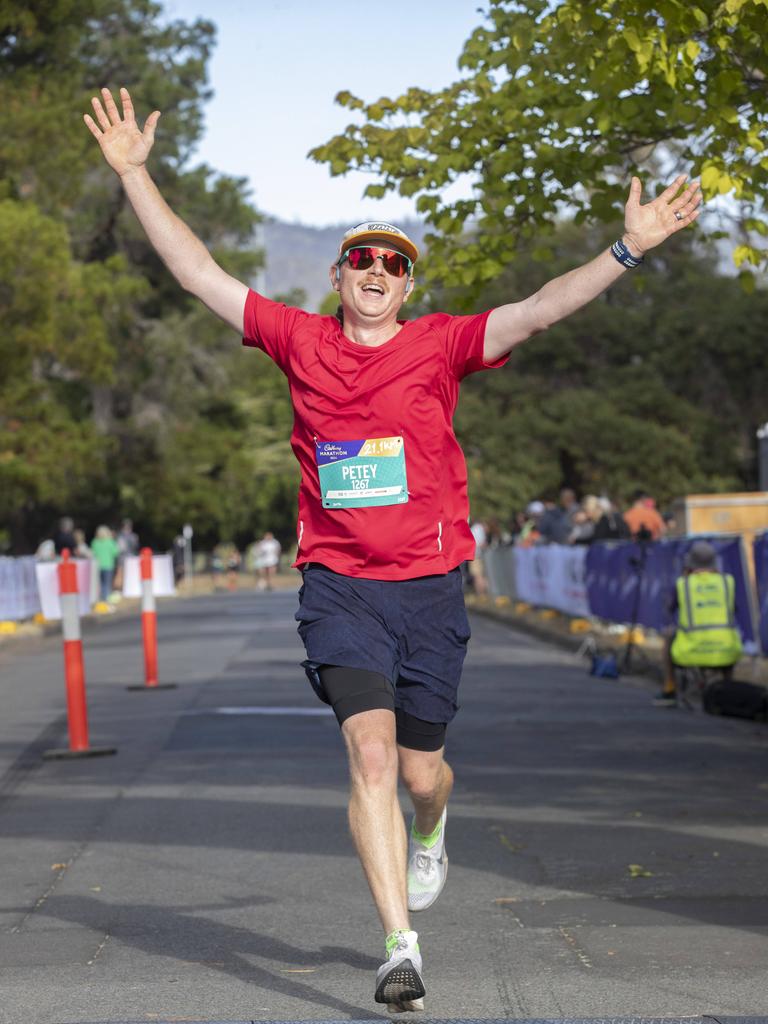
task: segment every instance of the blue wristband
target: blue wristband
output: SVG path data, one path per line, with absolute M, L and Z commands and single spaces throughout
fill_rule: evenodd
M 634 257 L 624 243 L 619 239 L 612 244 L 611 251 L 616 260 L 624 266 L 631 268 L 635 268 L 643 262 L 644 256 Z

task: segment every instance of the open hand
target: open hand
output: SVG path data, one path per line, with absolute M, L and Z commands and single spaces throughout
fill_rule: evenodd
M 106 160 L 119 176 L 140 167 L 145 163 L 154 142 L 155 129 L 160 116 L 160 111 L 153 111 L 146 120 L 143 132 L 138 129 L 132 102 L 127 89 L 121 87 L 120 94 L 123 109 L 122 119 L 109 89 L 104 88 L 100 91 L 103 102 L 97 97 L 92 97 L 92 104 L 98 126 L 89 114 L 84 115 L 84 121 L 98 142 Z
M 664 241 L 669 236 L 693 223 L 700 214 L 701 195 L 698 182 L 691 182 L 679 196 L 678 193 L 687 180 L 687 175 L 679 175 L 664 192 L 647 204 L 641 206 L 640 201 L 642 189 L 640 180 L 633 176 L 628 200 L 625 207 L 625 232 L 624 239 L 633 254 L 640 255 Z

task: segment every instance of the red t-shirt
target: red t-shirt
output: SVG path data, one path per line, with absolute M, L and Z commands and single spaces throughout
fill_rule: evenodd
M 295 416 L 291 443 L 301 468 L 297 521 L 298 551 L 295 566 L 317 561 L 344 575 L 382 580 L 400 580 L 447 572 L 474 555 L 474 540 L 468 526 L 467 468 L 451 424 L 462 378 L 473 371 L 505 364 L 507 356 L 490 365 L 482 360 L 487 313 L 457 317 L 439 313 L 404 322 L 398 334 L 379 347 L 367 347 L 345 337 L 337 318 L 309 313 L 273 302 L 250 290 L 245 307 L 243 344 L 263 349 L 287 375 Z M 315 443 L 394 437 L 403 437 L 408 495 L 407 503 L 361 508 L 323 508 Z

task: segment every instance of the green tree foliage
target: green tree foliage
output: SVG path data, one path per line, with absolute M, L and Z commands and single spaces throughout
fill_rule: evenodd
M 273 296 L 273 301 L 279 302 L 289 306 L 305 309 L 307 305 L 307 293 L 305 289 L 300 287 L 294 287 L 283 293 L 278 293 Z
M 630 175 L 637 172 L 648 182 L 682 171 L 701 176 L 704 197 L 730 196 L 739 215 L 741 236 L 732 254 L 738 266 L 759 266 L 766 258 L 768 170 L 765 135 L 768 106 L 768 51 L 765 46 L 768 0 L 665 0 L 641 5 L 631 0 L 560 0 L 491 0 L 485 19 L 467 41 L 459 62 L 463 76 L 434 93 L 415 87 L 395 99 L 383 97 L 369 104 L 344 91 L 336 99 L 362 119 L 310 154 L 337 175 L 355 168 L 370 172 L 380 180 L 366 189 L 369 196 L 381 197 L 392 191 L 412 197 L 435 231 L 431 237 L 426 279 L 475 288 L 497 276 L 527 240 L 537 238 L 568 208 L 580 220 L 614 221 L 624 200 Z M 452 199 L 450 187 L 462 179 L 474 182 L 471 198 Z
M 120 321 L 147 291 L 141 279 L 130 272 L 126 260 L 117 254 L 100 263 L 82 264 L 73 260 L 65 225 L 41 213 L 33 202 L 0 201 L 0 365 L 4 366 L 0 381 L 0 517 L 14 536 L 22 536 L 41 511 L 81 500 L 83 490 L 97 489 L 116 450 L 113 438 L 101 436 L 89 406 L 88 388 L 109 388 L 114 378 L 115 351 L 103 311 L 108 307 L 111 320 Z
M 676 235 L 643 266 L 585 309 L 516 349 L 504 369 L 473 375 L 464 382 L 456 420 L 457 435 L 467 455 L 473 511 L 503 519 L 535 497 L 552 496 L 566 483 L 584 493 L 607 493 L 625 501 L 637 486 L 649 487 L 664 504 L 682 493 L 750 489 L 756 486 L 755 428 L 764 421 L 768 374 L 764 358 L 764 326 L 768 319 L 768 291 L 745 292 L 734 278 L 718 272 L 716 256 L 693 250 L 690 234 Z M 571 268 L 588 251 L 598 251 L 610 236 L 606 230 L 566 225 L 553 236 L 550 262 L 546 269 L 531 259 L 529 249 L 481 292 L 479 309 L 491 307 L 531 294 L 550 276 Z M 461 293 L 449 288 L 434 288 L 420 300 L 417 312 L 453 308 Z
M 320 305 L 318 311 L 320 315 L 335 316 L 339 306 L 339 293 L 333 290 L 327 293 Z
M 289 461 L 290 409 L 281 376 L 258 355 L 241 352 L 232 333 L 178 288 L 152 251 L 82 119 L 100 85 L 128 86 L 141 117 L 156 108 L 164 112 L 150 168 L 165 196 L 229 271 L 244 280 L 253 275 L 261 257 L 250 248 L 257 216 L 242 180 L 215 174 L 208 166 L 190 166 L 190 155 L 201 134 L 207 87 L 206 65 L 215 40 L 211 22 L 163 22 L 161 5 L 151 0 L 60 0 L 34 5 L 8 0 L 0 6 L 0 360 L 0 527 L 16 552 L 33 548 L 61 513 L 71 513 L 86 530 L 130 514 L 147 542 L 168 545 L 184 520 L 192 521 L 201 544 L 212 544 L 223 535 L 243 543 L 268 526 L 284 533 L 290 529 L 295 475 Z

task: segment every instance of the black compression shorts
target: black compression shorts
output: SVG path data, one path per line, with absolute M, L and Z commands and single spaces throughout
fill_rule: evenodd
M 368 670 L 322 665 L 316 671 L 316 680 L 312 680 L 316 690 L 318 683 L 326 700 L 332 707 L 340 725 L 350 717 L 361 712 L 378 709 L 390 710 L 395 714 L 397 743 L 406 748 L 423 751 L 436 751 L 442 748 L 445 742 L 446 727 L 445 723 L 433 723 L 418 718 L 395 706 L 393 687 L 383 675 Z

